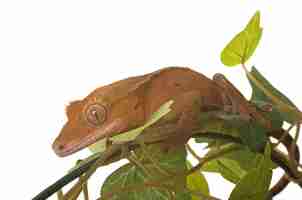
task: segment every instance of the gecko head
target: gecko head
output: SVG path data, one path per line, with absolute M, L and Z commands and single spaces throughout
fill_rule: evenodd
M 135 82 L 135 80 L 128 80 L 120 81 L 97 89 L 91 93 L 85 98 L 81 100 L 71 102 L 66 108 L 66 113 L 68 120 L 55 140 L 52 146 L 55 153 L 61 157 L 69 155 L 82 149 L 94 143 L 103 138 L 127 131 L 143 124 L 144 122 L 144 110 L 138 90 L 132 87 Z

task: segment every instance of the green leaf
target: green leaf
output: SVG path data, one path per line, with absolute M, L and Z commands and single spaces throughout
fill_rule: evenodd
M 280 129 L 283 125 L 283 119 L 280 114 L 277 110 L 275 106 L 272 106 L 272 110 L 269 112 L 263 112 L 262 114 L 268 121 L 269 119 L 272 127 L 270 128 L 273 130 L 275 130 Z M 263 101 L 259 100 L 251 100 L 251 101 L 254 105 L 260 109 L 263 106 L 267 105 L 268 102 Z
M 106 150 L 106 146 L 107 142 L 106 143 L 106 138 L 104 138 L 89 146 L 88 147 L 90 151 L 94 154 L 104 152 Z
M 106 193 L 109 193 L 113 191 L 117 188 L 125 188 L 130 185 L 138 184 L 138 185 L 143 183 L 147 179 L 145 175 L 142 170 L 138 169 L 137 167 L 130 164 L 126 164 L 114 172 L 108 177 L 107 178 L 104 183 L 101 190 L 101 196 L 106 195 Z M 116 192 L 112 198 L 109 199 L 116 200 L 139 200 L 144 199 L 151 200 L 155 199 L 162 200 L 168 200 L 169 198 L 169 193 L 166 191 L 162 191 L 155 188 L 150 187 L 150 188 L 146 187 L 143 191 L 139 190 L 138 191 L 120 192 Z
M 223 140 L 219 140 L 203 137 L 201 133 L 200 136 L 194 138 L 197 143 L 207 143 L 214 142 L 218 144 L 224 144 L 229 142 L 227 136 L 238 138 L 238 137 L 247 145 L 254 151 L 258 151 L 263 149 L 268 139 L 266 135 L 266 129 L 259 123 L 255 121 L 251 121 L 247 122 L 241 119 L 239 115 L 235 115 L 229 114 L 228 119 L 224 120 L 220 119 L 213 119 L 211 118 L 203 120 L 203 123 L 198 131 L 202 133 L 206 132 L 221 133 L 221 136 L 226 135 L 224 142 L 222 136 L 221 139 Z
M 245 28 L 245 30 L 246 30 L 251 33 L 256 32 L 259 30 L 260 26 L 260 11 L 256 11 L 256 12 L 252 18 L 251 18 L 249 22 Z
M 205 196 L 209 196 L 209 187 L 207 181 L 205 177 L 200 171 L 197 171 L 187 176 L 186 182 L 187 180 L 187 188 L 191 191 L 197 191 L 204 195 Z M 192 194 L 192 200 L 200 200 L 200 197 L 196 196 Z M 189 161 L 187 161 L 187 166 L 189 170 L 190 168 L 191 170 L 192 166 Z
M 237 183 L 247 172 L 253 166 L 254 166 L 252 162 L 251 161 L 256 158 L 255 154 L 249 151 L 245 150 L 241 150 L 237 151 L 231 152 L 219 158 L 212 160 L 208 162 L 202 167 L 202 171 L 219 173 L 219 174 L 227 180 L 233 183 Z
M 268 192 L 272 176 L 272 171 L 270 166 L 271 160 L 270 161 L 271 153 L 270 146 L 271 145 L 267 144 L 264 155 L 256 168 L 248 172 L 237 184 L 231 193 L 229 200 L 265 200 Z
M 262 29 L 260 26 L 260 13 L 258 10 L 256 13 L 249 22 L 245 29 L 236 35 L 227 45 L 223 50 L 221 54 L 221 60 L 224 65 L 229 66 L 235 66 L 239 64 L 244 64 L 253 54 L 255 50 L 258 45 L 262 35 Z
M 268 140 L 268 138 L 266 134 L 266 128 L 261 125 L 262 124 L 255 122 L 257 121 L 250 121 L 252 122 L 244 123 L 240 128 L 240 137 L 244 144 L 246 144 L 252 151 L 257 152 L 265 147 L 265 145 Z
M 218 173 L 227 180 L 233 183 L 236 183 L 251 170 L 255 168 L 259 165 L 259 161 L 262 159 L 263 155 L 259 153 L 257 153 L 250 151 L 247 147 L 243 146 L 239 150 L 228 153 L 216 159 L 214 159 L 204 164 L 201 170 L 207 172 Z M 275 168 L 278 166 L 271 161 L 269 164 L 270 168 Z M 214 148 L 209 150 L 209 154 L 211 154 L 211 150 L 215 152 L 218 149 Z M 222 148 L 224 147 L 219 147 Z
M 253 90 L 252 97 L 251 99 L 253 102 L 262 101 L 271 103 L 273 106 L 273 111 L 270 116 L 273 121 L 277 124 L 281 121 L 286 121 L 290 123 L 294 123 L 300 120 L 300 113 L 296 110 L 286 110 L 282 107 L 273 102 L 270 97 L 269 97 L 259 88 L 257 86 L 252 80 L 248 77 L 249 80 Z M 269 91 L 282 102 L 294 108 L 297 108 L 291 100 L 283 94 L 270 83 L 255 67 L 252 67 L 250 74 L 260 82 L 263 87 Z
M 227 180 L 228 180 L 233 183 L 237 183 L 246 173 L 246 171 L 241 168 L 239 164 L 235 161 L 230 159 L 220 158 L 222 159 L 217 160 L 217 162 L 219 169 L 221 175 Z
M 162 105 L 157 111 L 153 113 L 148 121 L 142 126 L 124 133 L 122 133 L 111 138 L 109 139 L 113 142 L 117 142 L 118 143 L 122 142 L 126 142 L 134 140 L 143 130 L 152 125 L 159 120 L 164 116 L 170 112 L 171 110 L 170 106 L 173 104 L 173 100 L 170 100 Z
M 157 111 L 152 114 L 150 118 L 144 125 L 139 127 L 117 135 L 110 138 L 110 140 L 114 143 L 119 143 L 128 142 L 134 140 L 137 136 L 143 132 L 143 130 L 149 127 L 158 121 L 164 116 L 170 112 L 172 108 L 170 108 L 173 103 L 173 100 L 170 100 L 162 105 Z M 104 138 L 91 145 L 88 147 L 91 152 L 96 153 L 105 151 L 107 142 L 106 143 L 106 138 Z
M 150 200 L 167 200 L 171 199 L 170 193 L 166 190 L 161 188 L 153 187 L 148 186 L 142 187 L 143 183 L 150 181 L 155 182 L 160 179 L 161 181 L 166 175 L 159 173 L 156 167 L 151 163 L 143 162 L 146 169 L 150 172 L 152 176 L 150 177 L 145 174 L 142 169 L 136 166 L 131 164 L 127 164 L 123 166 L 111 174 L 105 181 L 102 187 L 101 192 L 101 196 L 105 195 L 114 191 L 120 191 L 118 192 L 114 192 L 113 197 L 110 199 L 117 200 L 139 200 L 143 199 Z M 150 156 L 154 156 L 156 150 L 157 157 L 155 158 L 158 159 L 160 167 L 168 172 L 183 172 L 187 170 L 186 161 L 186 152 L 184 148 L 175 150 L 175 151 L 166 153 L 157 151 L 158 147 L 154 146 L 154 150 Z M 185 191 L 186 183 L 186 179 L 184 176 L 183 179 L 169 179 L 165 182 L 158 183 L 167 185 L 171 187 L 175 187 L 176 193 L 176 200 L 191 200 L 191 195 Z M 137 187 L 140 189 L 136 190 L 126 191 L 125 189 L 130 186 L 132 187 Z
M 223 135 L 235 137 L 239 137 L 239 128 L 242 123 L 242 119 L 241 121 L 239 115 L 234 115 L 230 114 L 226 117 L 230 117 L 227 120 L 210 117 L 209 118 L 205 117 L 202 118 L 202 123 L 199 128 L 198 132 L 203 133 L 209 132 L 220 133 Z M 195 142 L 200 143 L 208 142 L 213 141 L 209 138 L 205 138 L 201 136 L 202 137 L 196 137 L 196 138 Z M 202 114 L 206 115 L 206 112 Z

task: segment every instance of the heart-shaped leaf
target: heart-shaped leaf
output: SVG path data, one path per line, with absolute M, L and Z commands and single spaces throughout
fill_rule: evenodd
M 262 35 L 262 29 L 260 26 L 260 13 L 258 10 L 256 13 L 251 19 L 247 25 L 244 30 L 237 34 L 227 45 L 223 50 L 221 54 L 221 60 L 224 65 L 229 66 L 235 66 L 239 64 L 244 64 L 253 54 L 258 45 Z

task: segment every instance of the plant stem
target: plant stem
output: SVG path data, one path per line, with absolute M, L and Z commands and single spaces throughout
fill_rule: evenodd
M 189 144 L 187 144 L 185 145 L 187 149 L 193 157 L 199 161 L 200 163 L 202 160 L 203 159 L 199 156 L 198 155 L 194 150 Z
M 127 157 L 127 158 L 130 162 L 131 163 L 142 170 L 145 174 L 146 176 L 151 177 L 152 177 L 152 176 L 148 169 L 139 161 L 138 160 L 138 159 L 134 152 L 132 152 L 130 156 Z
M 291 130 L 295 125 L 293 124 L 286 130 L 285 130 L 281 137 L 278 141 L 277 143 L 273 144 L 272 149 L 274 149 L 278 147 L 278 145 L 280 145 L 284 140 L 287 135 L 291 133 L 289 133 Z
M 90 177 L 96 170 L 96 169 L 104 163 L 105 163 L 108 158 L 117 151 L 120 150 L 120 146 L 118 145 L 111 145 L 107 150 L 104 155 L 96 160 L 95 162 L 82 177 L 82 179 L 75 184 L 67 193 L 65 196 L 65 197 L 70 195 L 74 193 L 80 192 L 82 188 L 82 184 L 87 181 Z
M 57 191 L 57 194 L 58 200 L 63 200 L 64 197 L 62 189 L 61 189 Z
M 88 184 L 88 179 L 87 181 L 83 182 L 82 189 L 84 196 L 84 200 L 89 200 Z M 82 181 L 84 180 L 81 180 L 82 179 L 82 175 L 80 178 L 80 180 Z

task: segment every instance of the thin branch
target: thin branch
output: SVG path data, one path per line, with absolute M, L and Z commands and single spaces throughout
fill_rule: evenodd
M 296 125 L 292 124 L 291 125 L 287 130 L 286 129 L 280 138 L 277 143 L 273 144 L 272 149 L 274 149 L 278 147 L 282 142 L 284 142 L 285 137 L 289 134 L 290 134 L 291 129 Z
M 151 177 L 152 177 L 152 176 L 148 169 L 139 161 L 134 152 L 131 152 L 131 155 L 126 158 L 131 162 L 129 163 L 131 163 L 139 168 L 143 171 L 146 176 Z
M 64 198 L 63 192 L 61 188 L 58 192 L 57 190 L 57 196 L 58 200 L 63 200 Z
M 192 147 L 188 144 L 185 145 L 187 149 L 193 157 L 199 161 L 200 163 L 202 160 L 203 159 L 199 156 L 198 155 L 194 150 L 195 149 L 191 148 Z
M 292 167 L 296 168 L 300 165 L 299 164 L 295 159 L 291 157 L 292 153 L 295 152 L 296 148 L 296 146 L 300 133 L 300 124 L 297 124 L 296 126 L 296 130 L 294 140 L 292 142 L 290 150 L 291 148 L 291 154 L 289 154 L 290 159 L 289 159 L 290 161 L 290 165 L 291 163 Z
M 83 182 L 82 189 L 84 197 L 84 200 L 89 200 L 88 184 L 88 179 L 87 181 Z M 82 178 L 81 176 L 80 179 L 82 182 L 84 180 L 81 180 Z

